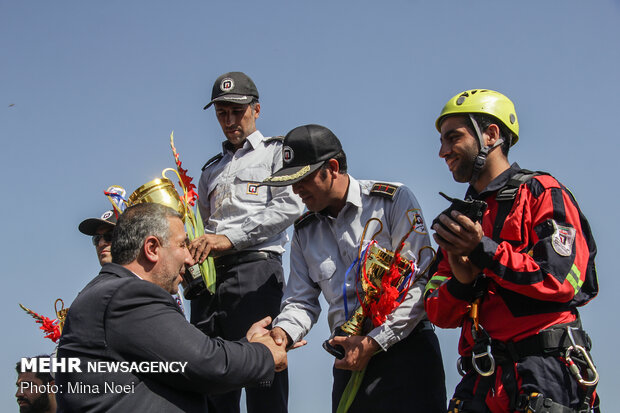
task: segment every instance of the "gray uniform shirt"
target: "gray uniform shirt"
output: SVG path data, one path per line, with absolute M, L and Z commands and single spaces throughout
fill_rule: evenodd
M 343 283 L 345 285 L 349 316 L 358 305 L 356 293 L 356 273 L 350 270 L 345 281 L 345 275 L 350 265 L 356 260 L 365 224 L 373 217 L 380 219 L 384 228 L 375 238 L 379 246 L 394 251 L 413 223 L 415 229 L 408 238 L 401 254 L 403 258 L 416 261 L 416 266 L 422 270 L 426 270 L 433 256 L 431 249 L 420 249 L 431 245 L 420 207 L 412 192 L 406 186 L 399 185 L 392 199 L 369 194 L 375 181 L 357 180 L 350 176 L 350 182 L 347 195 L 346 204 L 335 218 L 319 213 L 307 218 L 310 222 L 301 222 L 295 230 L 292 243 L 290 262 L 291 269 L 283 300 L 280 314 L 273 323 L 287 332 L 295 342 L 304 337 L 317 320 L 320 313 L 319 297 L 322 292 L 328 304 L 328 323 L 332 332 L 346 321 L 344 308 Z M 428 270 L 410 289 L 402 303 L 391 313 L 383 324 L 375 328 L 368 334 L 385 350 L 408 335 L 421 319 L 426 319 L 423 301 L 423 292 L 428 279 Z M 380 225 L 374 220 L 368 227 L 363 244 L 365 248 Z
M 245 139 L 244 146 L 233 153 L 227 141 L 223 143 L 223 156 L 203 170 L 198 189 L 199 198 L 198 202 L 206 233 L 226 235 L 234 246 L 234 252 L 246 250 L 255 250 L 270 251 L 282 254 L 288 237 L 285 231 L 303 211 L 303 205 L 299 197 L 293 194 L 291 187 L 271 187 L 258 185 L 282 166 L 282 138 L 266 138 L 257 130 Z

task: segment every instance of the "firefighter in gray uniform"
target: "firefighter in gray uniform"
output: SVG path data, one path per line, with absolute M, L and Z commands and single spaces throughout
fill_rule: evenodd
M 291 269 L 280 314 L 274 321 L 271 333 L 276 340 L 291 346 L 300 341 L 316 322 L 321 310 L 318 296 L 322 293 L 328 304 L 328 323 L 333 335 L 326 348 L 340 359 L 335 360 L 333 374 L 332 410 L 336 411 L 352 371 L 365 370 L 361 385 L 348 413 L 405 412 L 435 413 L 446 411 L 444 375 L 439 343 L 425 313 L 422 296 L 428 276 L 427 270 L 433 256 L 427 231 L 419 204 L 411 191 L 405 185 L 356 179 L 347 173 L 346 156 L 337 137 L 328 129 L 319 125 L 305 125 L 294 129 L 285 136 L 283 149 L 284 167 L 268 179 L 264 184 L 278 186 L 291 185 L 294 193 L 300 196 L 309 211 L 296 222 L 291 251 Z M 365 250 L 372 238 L 383 248 L 396 252 L 404 238 L 405 242 L 400 253 L 402 257 L 415 263 L 412 280 L 416 278 L 398 306 L 389 313 L 383 323 L 360 335 L 336 335 L 358 305 L 356 260 L 360 258 L 360 243 Z
M 282 165 L 282 137 L 265 137 L 255 128 L 260 112 L 259 94 L 254 83 L 244 72 L 230 72 L 220 76 L 214 83 L 211 100 L 204 109 L 214 105 L 217 119 L 226 138 L 222 152 L 207 162 L 203 168 L 198 189 L 198 203 L 206 233 L 192 242 L 190 250 L 195 260 L 202 262 L 210 255 L 214 257 L 216 272 L 216 294 L 203 294 L 191 301 L 191 322 L 209 336 L 235 340 L 242 338 L 253 323 L 266 316 L 274 317 L 278 314 L 285 282 L 281 261 L 281 256 L 288 238 L 285 231 L 303 211 L 303 205 L 289 188 L 273 188 L 259 185 Z M 266 406 L 272 412 L 287 412 L 288 382 L 287 370 L 277 374 L 271 387 L 245 389 L 248 413 L 265 411 Z M 216 396 L 209 396 L 211 410 L 218 412 L 239 412 L 240 390 Z

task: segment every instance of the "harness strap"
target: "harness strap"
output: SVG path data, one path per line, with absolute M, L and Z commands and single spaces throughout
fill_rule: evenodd
M 571 327 L 574 341 L 576 345 L 581 346 L 589 351 L 591 347 L 591 340 L 587 333 L 581 327 L 580 319 L 578 319 L 570 323 L 559 324 L 541 331 L 537 334 L 526 338 L 517 342 L 503 342 L 496 340 L 490 341 L 493 356 L 498 364 L 514 363 L 519 361 L 526 357 L 533 356 L 552 356 L 554 357 L 563 356 L 566 349 L 572 344 L 566 330 L 566 327 Z M 466 358 L 461 358 L 461 366 L 464 371 L 469 371 L 473 368 L 470 356 Z
M 493 384 L 493 376 L 486 376 L 488 377 L 479 376 L 478 380 L 476 384 L 473 399 L 464 400 L 456 398 L 451 398 L 448 409 L 448 413 L 486 413 L 490 411 L 487 408 L 485 399 Z
M 519 395 L 519 399 L 516 407 L 517 411 L 528 413 L 580 413 L 578 411 L 555 402 L 551 398 L 546 398 L 542 394 L 534 393 L 528 395 Z
M 515 199 L 521 185 L 527 182 L 534 177 L 540 175 L 546 175 L 547 173 L 539 171 L 535 172 L 529 170 L 523 169 L 511 178 L 504 187 L 499 190 L 495 198 L 498 203 L 498 208 L 493 231 L 493 239 L 498 240 L 500 239 L 500 235 L 506 218 L 512 208 Z
M 581 327 L 580 319 L 578 318 L 570 323 L 560 324 L 541 331 L 537 334 L 517 342 L 502 342 L 490 339 L 492 357 L 495 363 L 502 366 L 502 374 L 501 381 L 504 385 L 509 399 L 509 409 L 533 413 L 583 413 L 590 412 L 593 399 L 595 399 L 595 406 L 594 411 L 598 412 L 598 397 L 595 393 L 596 386 L 581 387 L 581 403 L 579 409 L 572 409 L 557 403 L 537 393 L 530 395 L 519 395 L 514 364 L 529 356 L 542 356 L 559 357 L 564 355 L 567 348 L 571 346 L 580 346 L 589 351 L 591 344 L 590 338 Z M 459 364 L 462 370 L 466 372 L 475 368 L 472 358 L 461 358 Z M 476 390 L 475 398 L 479 399 L 479 392 L 483 391 L 485 395 L 489 391 L 481 387 Z M 484 377 L 480 376 L 480 384 L 484 380 L 488 380 L 495 375 Z M 573 339 L 567 334 L 569 328 Z
M 595 391 L 596 386 L 590 386 L 592 387 L 587 387 L 584 393 L 582 403 L 579 408 L 578 413 L 587 413 L 593 410 L 597 413 L 600 413 L 600 401 L 598 395 Z M 594 397 L 594 407 L 592 408 L 590 407 L 592 403 Z
M 484 413 L 488 412 L 488 408 L 487 408 L 485 403 L 478 400 L 463 400 L 455 398 L 452 398 L 449 403 L 448 409 L 448 413 Z
M 576 345 L 582 346 L 589 351 L 591 347 L 591 340 L 587 333 L 581 327 L 580 319 L 574 320 L 574 322 L 556 325 L 541 331 L 537 334 L 526 338 L 517 342 L 502 342 L 494 340 L 492 344 L 493 355 L 500 359 L 504 358 L 511 362 L 517 362 L 524 357 L 533 356 L 563 356 L 565 351 L 572 343 L 567 333 L 566 327 L 570 327 Z

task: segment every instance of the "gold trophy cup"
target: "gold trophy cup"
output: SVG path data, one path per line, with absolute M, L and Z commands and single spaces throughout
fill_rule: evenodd
M 167 168 L 162 171 L 162 178 L 157 178 L 150 181 L 136 189 L 128 198 L 127 205 L 130 206 L 141 203 L 158 203 L 169 207 L 175 210 L 181 214 L 184 221 L 187 214 L 187 210 L 180 197 L 172 181 L 165 176 L 166 172 L 170 171 L 177 172 L 171 168 Z
M 141 186 L 130 195 L 127 201 L 127 206 L 130 206 L 142 203 L 156 203 L 170 207 L 179 213 L 186 224 L 194 227 L 192 234 L 196 232 L 193 222 L 197 221 L 191 212 L 182 200 L 177 191 L 173 182 L 165 176 L 166 172 L 172 171 L 179 175 L 177 171 L 171 168 L 167 168 L 162 171 L 162 178 L 157 178 L 150 181 Z M 196 264 L 187 268 L 183 278 L 184 279 L 182 284 L 185 298 L 192 299 L 207 291 L 210 285 L 214 283 L 214 274 L 215 270 L 212 267 L 212 257 L 209 261 L 205 261 L 205 265 Z M 209 277 L 209 271 L 213 274 Z M 188 234 L 190 240 L 193 238 Z

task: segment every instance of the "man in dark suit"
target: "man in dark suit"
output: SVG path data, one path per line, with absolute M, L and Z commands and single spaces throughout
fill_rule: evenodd
M 208 337 L 187 322 L 171 295 L 177 292 L 186 266 L 194 263 L 187 248 L 188 242 L 180 215 L 168 207 L 157 204 L 140 204 L 129 208 L 119 217 L 112 240 L 112 263 L 105 264 L 98 275 L 80 293 L 70 308 L 58 349 L 58 358 L 78 357 L 81 371 L 56 372 L 59 412 L 207 412 L 206 394 L 251 385 L 265 386 L 270 384 L 275 372 L 286 368 L 286 354 L 283 346 L 277 346 L 264 329 L 272 321 L 267 317 L 251 327 L 244 340 L 233 342 Z M 118 366 L 119 370 L 112 373 L 113 366 Z M 169 372 L 156 372 L 167 368 Z

